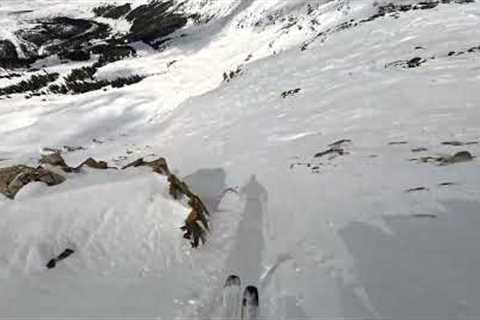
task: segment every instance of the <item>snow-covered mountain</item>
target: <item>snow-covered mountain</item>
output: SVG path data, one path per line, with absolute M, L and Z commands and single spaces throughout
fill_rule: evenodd
M 228 274 L 235 273 L 260 289 L 261 317 L 275 319 L 426 319 L 475 319 L 480 317 L 479 247 L 480 143 L 480 2 L 469 0 L 175 0 L 171 1 L 1 0 L 0 5 L 0 183 L 0 318 L 99 318 L 212 319 L 220 317 L 221 288 Z M 193 249 L 180 230 L 199 197 L 210 212 L 205 243 Z M 127 165 L 142 157 L 148 161 L 164 157 L 169 164 L 168 175 L 151 165 Z M 172 178 L 181 186 L 189 186 L 182 200 L 172 195 Z M 44 163 L 45 155 L 60 154 L 65 163 Z M 106 162 L 77 166 L 89 157 Z

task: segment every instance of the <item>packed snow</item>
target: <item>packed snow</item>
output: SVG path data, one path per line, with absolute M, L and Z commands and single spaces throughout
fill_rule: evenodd
M 207 244 L 193 250 L 179 231 L 189 208 L 169 196 L 166 178 L 154 174 L 147 168 L 72 173 L 64 184 L 52 187 L 34 183 L 22 189 L 14 201 L 0 195 L 0 318 L 98 318 L 215 319 L 221 312 L 222 287 L 229 273 L 239 274 L 243 285 L 255 284 L 260 290 L 261 317 L 275 319 L 427 319 L 475 319 L 480 317 L 479 243 L 480 173 L 477 160 L 480 153 L 480 52 L 467 50 L 480 44 L 480 2 L 441 4 L 436 8 L 389 15 L 342 30 L 319 34 L 342 23 L 370 17 L 384 1 L 262 1 L 184 1 L 184 10 L 213 18 L 203 25 L 186 25 L 159 51 L 137 42 L 140 55 L 103 66 L 97 75 L 102 78 L 138 74 L 149 76 L 141 82 L 124 88 L 95 91 L 80 95 L 49 95 L 25 100 L 22 94 L 0 101 L 0 167 L 21 163 L 35 166 L 44 148 L 83 147 L 63 155 L 72 166 L 91 156 L 119 167 L 141 157 L 166 157 L 169 164 L 213 210 Z M 101 1 L 3 0 L 0 6 L 0 17 L 7 27 L 0 34 L 3 39 L 34 17 L 59 14 L 87 17 Z M 434 159 L 465 150 L 474 155 L 473 161 L 440 165 Z M 76 251 L 50 271 L 44 265 L 67 247 Z M 427 60 L 417 68 L 403 68 L 400 62 L 419 57 Z M 44 69 L 63 73 L 68 66 L 53 63 Z M 241 70 L 231 81 L 223 81 L 223 72 Z M 16 15 L 10 13 L 28 9 L 34 12 Z M 268 23 L 271 14 L 276 22 Z M 237 191 L 224 193 L 229 187 Z M 117 25 L 120 32 L 127 26 Z

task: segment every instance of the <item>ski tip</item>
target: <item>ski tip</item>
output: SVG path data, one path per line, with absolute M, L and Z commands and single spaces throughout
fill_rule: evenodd
M 239 286 L 241 285 L 241 281 L 239 277 L 237 275 L 233 275 L 233 274 L 228 276 L 225 283 L 225 287 L 230 286 Z
M 249 305 L 253 305 L 258 306 L 259 304 L 259 298 L 258 289 L 254 286 L 247 286 L 245 289 L 242 303 L 244 306 Z

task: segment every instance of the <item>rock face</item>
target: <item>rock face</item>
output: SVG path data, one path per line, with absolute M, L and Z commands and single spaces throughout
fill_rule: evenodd
M 128 37 L 128 41 L 132 42 L 137 41 L 143 41 L 147 43 L 153 44 L 155 40 L 170 34 L 186 25 L 188 21 L 186 17 L 180 14 L 174 13 L 171 11 L 174 7 L 174 3 L 172 1 L 162 2 L 153 1 L 155 2 L 140 6 L 129 13 L 125 18 L 133 23 L 132 24 Z
M 184 238 L 189 240 L 193 248 L 199 247 L 200 242 L 205 243 L 206 241 L 206 233 L 209 229 L 208 217 L 209 213 L 206 207 L 200 198 L 190 190 L 189 186 L 175 175 L 170 172 L 165 158 L 160 158 L 146 163 L 142 157 L 122 168 L 125 169 L 132 167 L 146 166 L 151 167 L 154 172 L 168 177 L 168 182 L 170 183 L 169 190 L 170 195 L 175 199 L 179 200 L 185 197 L 188 199 L 188 204 L 191 208 L 190 214 L 185 221 L 185 225 L 180 228 L 184 232 Z
M 7 40 L 0 40 L 0 67 L 8 68 L 20 66 L 24 63 L 19 59 L 17 51 L 15 46 L 11 41 Z
M 46 19 L 38 21 L 38 25 L 32 28 L 18 31 L 16 35 L 23 40 L 31 44 L 37 48 L 43 47 L 42 56 L 46 56 L 58 53 L 64 53 L 64 55 L 70 55 L 74 58 L 81 57 L 85 61 L 85 55 L 80 56 L 79 49 L 84 49 L 89 46 L 89 41 L 95 39 L 103 39 L 108 36 L 109 26 L 93 21 L 82 19 L 75 19 L 67 17 L 57 17 L 52 19 Z M 38 51 L 37 56 L 41 55 Z
M 114 19 L 118 19 L 125 15 L 131 11 L 131 6 L 129 3 L 125 3 L 127 4 L 117 6 L 115 5 L 107 5 L 95 8 L 93 10 L 96 16 L 100 16 L 106 18 Z
M 0 61 L 3 60 L 7 60 L 18 59 L 18 55 L 16 51 L 16 49 L 14 45 L 11 41 L 7 40 L 0 40 Z

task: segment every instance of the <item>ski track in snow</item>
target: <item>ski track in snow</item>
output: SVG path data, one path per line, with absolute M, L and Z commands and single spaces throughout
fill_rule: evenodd
M 299 48 L 323 30 L 354 18 L 365 18 L 376 12 L 371 1 L 232 1 L 206 1 L 205 8 L 199 9 L 200 2 L 186 1 L 186 10 L 202 10 L 218 16 L 205 26 L 188 26 L 165 50 L 157 52 L 143 46 L 139 57 L 115 62 L 99 70 L 102 80 L 116 75 L 144 74 L 148 79 L 128 87 L 73 96 L 52 96 L 25 100 L 21 94 L 0 103 L 0 167 L 16 163 L 35 164 L 43 147 L 81 146 L 85 149 L 64 154 L 68 163 L 74 165 L 91 156 L 120 166 L 150 153 L 166 157 L 173 170 L 181 174 L 214 210 L 208 244 L 192 251 L 178 229 L 187 214 L 187 207 L 169 198 L 165 180 L 140 168 L 117 173 L 89 171 L 53 188 L 31 183 L 12 201 L 0 196 L 0 317 L 110 318 L 215 319 L 225 277 L 234 272 L 260 288 L 261 317 L 276 319 L 310 318 L 473 319 L 480 317 L 478 271 L 478 218 L 480 179 L 478 160 L 446 166 L 408 161 L 413 157 L 445 155 L 466 149 L 478 158 L 480 145 L 450 146 L 441 143 L 454 140 L 480 142 L 479 52 L 450 57 L 447 53 L 480 45 L 480 3 L 440 5 L 434 9 L 401 13 L 397 19 L 388 16 L 314 40 L 304 52 Z M 0 37 L 9 39 L 16 28 L 34 18 L 60 13 L 85 18 L 99 1 L 2 0 L 0 14 L 4 27 Z M 387 64 L 416 57 L 436 57 L 416 69 L 386 68 Z M 340 139 L 350 139 L 342 156 L 313 157 Z M 70 245 L 77 251 L 53 270 L 46 271 L 45 263 Z M 299 22 L 290 28 L 287 22 L 264 25 L 267 14 L 296 18 Z M 240 66 L 242 72 L 230 82 L 222 82 L 222 74 Z M 222 188 L 240 186 L 241 194 L 228 193 L 219 201 Z M 65 73 L 71 66 L 52 64 L 45 69 Z M 306 3 L 319 5 L 312 17 L 306 15 Z M 321 22 L 314 32 L 306 26 L 312 18 Z M 300 92 L 282 98 L 281 93 L 300 87 Z M 249 194 L 253 174 L 259 186 Z M 34 12 L 17 15 L 8 14 L 28 8 Z M 17 80 L 0 79 L 1 87 Z M 418 147 L 427 151 L 411 152 Z

